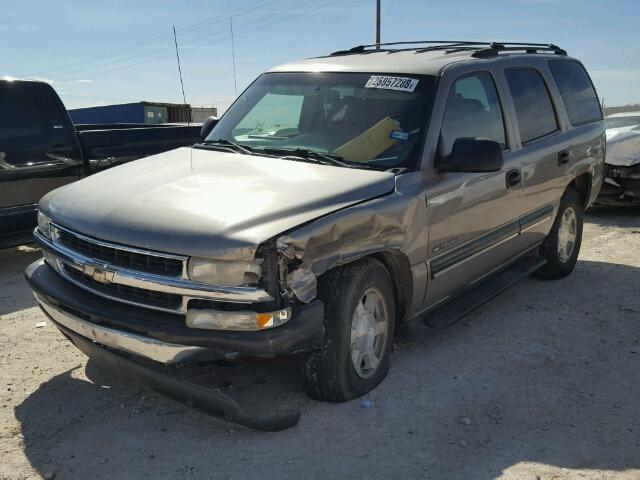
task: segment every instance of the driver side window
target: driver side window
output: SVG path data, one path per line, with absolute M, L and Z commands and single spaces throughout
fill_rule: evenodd
M 440 135 L 440 154 L 444 157 L 450 155 L 455 140 L 459 138 L 481 138 L 493 140 L 501 144 L 504 150 L 506 146 L 506 140 L 503 114 L 494 81 L 490 73 L 486 72 L 480 72 L 462 76 L 456 80 L 449 93 Z

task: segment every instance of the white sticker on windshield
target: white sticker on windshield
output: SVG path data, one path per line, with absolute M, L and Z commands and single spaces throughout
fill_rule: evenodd
M 414 92 L 419 80 L 405 77 L 373 75 L 369 79 L 364 88 L 373 88 L 394 90 L 410 92 Z

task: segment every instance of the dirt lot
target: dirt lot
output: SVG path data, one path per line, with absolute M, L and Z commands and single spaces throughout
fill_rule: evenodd
M 254 379 L 247 387 L 226 379 L 222 388 L 262 392 L 302 408 L 301 424 L 291 430 L 269 434 L 252 431 L 218 421 L 154 393 L 124 384 L 89 362 L 57 332 L 38 309 L 22 278 L 23 269 L 40 254 L 25 248 L 0 253 L 0 479 L 51 478 L 382 478 L 483 479 L 487 478 L 550 479 L 563 478 L 640 478 L 640 211 L 600 210 L 588 214 L 582 251 L 576 271 L 567 279 L 550 283 L 529 278 L 474 312 L 464 321 L 430 338 L 396 346 L 388 379 L 365 399 L 338 405 L 313 402 L 294 390 L 297 378 L 291 371 L 286 381 L 273 379 L 292 366 L 270 361 L 219 368 L 208 379 L 234 376 Z

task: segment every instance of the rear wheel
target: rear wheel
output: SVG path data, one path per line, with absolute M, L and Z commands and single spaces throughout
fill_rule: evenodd
M 583 225 L 583 209 L 578 193 L 573 189 L 568 189 L 563 196 L 553 226 L 541 248 L 542 255 L 547 259 L 547 263 L 537 271 L 538 276 L 547 279 L 557 279 L 566 276 L 572 272 L 576 264 L 581 244 Z
M 324 350 L 310 354 L 305 365 L 305 387 L 310 396 L 322 400 L 340 402 L 363 395 L 379 384 L 388 372 L 390 351 L 394 332 L 395 307 L 390 277 L 385 267 L 377 260 L 367 258 L 355 262 L 330 273 L 321 282 L 319 296 L 325 303 L 325 320 L 327 331 L 327 343 Z

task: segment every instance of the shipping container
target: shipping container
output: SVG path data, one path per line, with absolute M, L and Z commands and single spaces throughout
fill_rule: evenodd
M 92 107 L 68 110 L 70 116 L 74 124 L 103 124 L 126 123 L 145 123 L 144 107 L 142 103 L 132 103 Z
M 174 123 L 186 123 L 193 122 L 191 105 L 141 101 L 136 103 L 109 105 L 68 110 L 74 124 L 106 124 L 129 123 L 151 124 Z
M 217 117 L 217 108 L 212 106 L 208 107 L 203 106 L 201 107 L 191 107 L 191 115 L 192 121 L 197 123 L 201 123 L 211 116 Z

